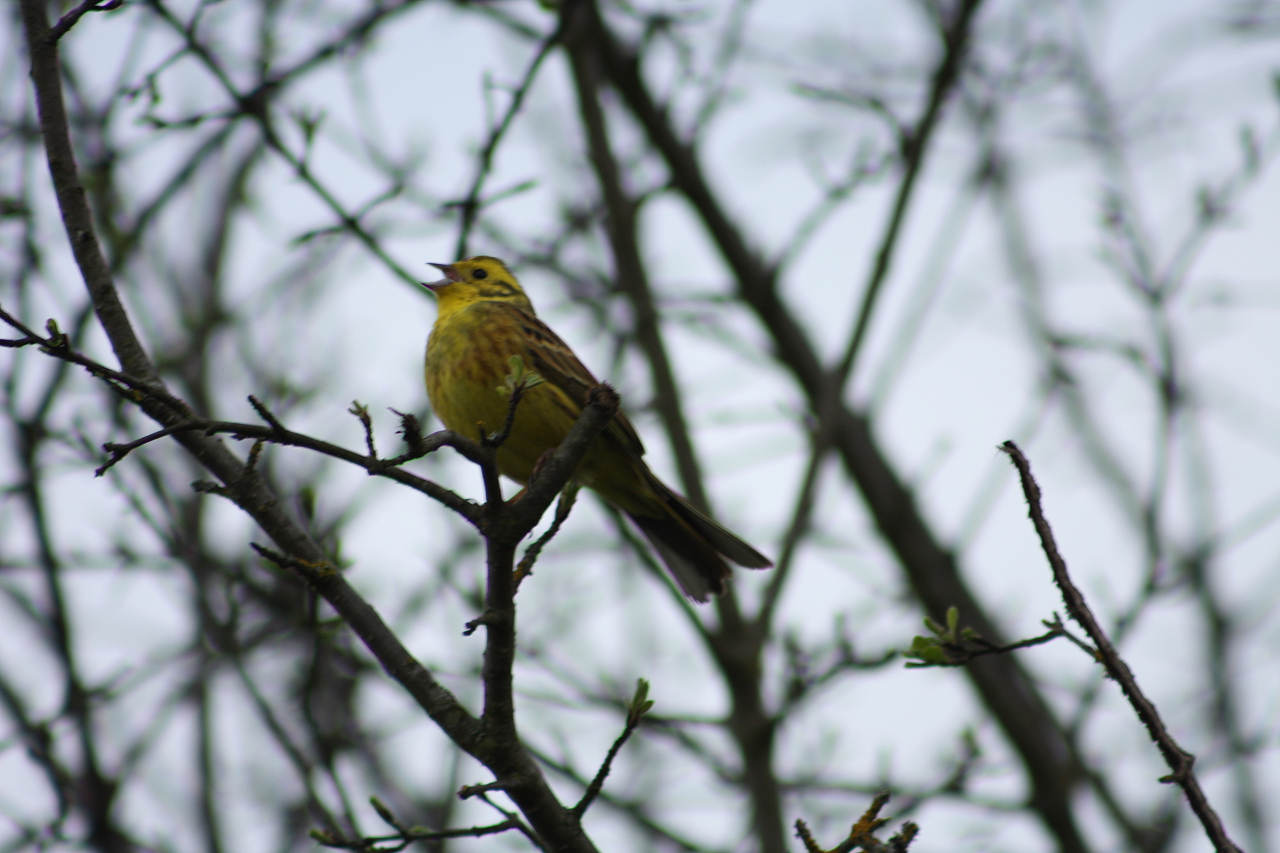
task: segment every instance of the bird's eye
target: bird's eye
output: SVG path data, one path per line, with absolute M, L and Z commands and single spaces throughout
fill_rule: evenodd
M 483 269 L 478 269 L 473 272 L 472 277 L 478 280 L 487 278 L 487 271 Z

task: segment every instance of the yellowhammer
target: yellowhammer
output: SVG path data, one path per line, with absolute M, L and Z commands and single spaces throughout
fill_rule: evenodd
M 558 335 L 536 317 L 532 304 L 506 265 L 495 257 L 477 256 L 450 265 L 435 264 L 447 278 L 425 285 L 437 295 L 439 312 L 427 344 L 425 376 L 432 408 L 449 429 L 475 439 L 478 422 L 491 432 L 504 424 L 509 399 L 498 391 L 511 369 L 509 358 L 517 355 L 545 381 L 529 389 L 518 406 L 511 435 L 496 453 L 499 472 L 521 484 L 527 483 L 540 457 L 561 442 L 577 419 L 596 380 Z M 723 557 L 747 568 L 769 568 L 771 561 L 663 484 L 643 462 L 644 447 L 626 415 L 619 411 L 580 464 L 575 479 L 629 516 L 647 537 L 686 594 L 695 601 L 706 601 L 709 593 L 723 594 L 730 571 Z

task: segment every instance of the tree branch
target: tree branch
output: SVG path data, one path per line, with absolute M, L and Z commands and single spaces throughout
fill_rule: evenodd
M 373 608 L 354 592 L 312 536 L 290 516 L 255 467 L 245 465 L 215 437 L 196 430 L 180 430 L 172 436 L 221 481 L 218 491 L 250 515 L 277 544 L 280 553 L 259 547 L 264 556 L 297 572 L 353 629 L 379 661 L 454 742 L 487 765 L 498 778 L 520 778 L 520 783 L 508 792 L 540 836 L 556 849 L 586 852 L 596 849 L 551 791 L 536 764 L 517 742 L 505 752 L 496 748 L 477 719 L 408 652 Z M 198 418 L 191 408 L 166 391 L 123 309 L 95 233 L 93 218 L 76 168 L 62 96 L 61 72 L 56 40 L 51 39 L 43 0 L 20 0 L 31 65 L 31 73 L 49 168 L 75 258 L 99 319 L 122 366 L 123 375 L 147 388 L 149 394 L 139 394 L 138 405 L 164 428 L 182 425 Z M 568 478 L 592 439 L 612 415 L 607 406 L 591 405 L 577 426 L 557 453 L 549 472 L 539 479 L 545 490 L 558 479 L 551 494 L 530 495 L 529 507 L 514 514 L 531 514 L 535 505 L 539 516 Z M 177 401 L 160 405 L 157 398 Z
M 697 456 L 692 443 L 679 388 L 661 331 L 658 314 L 639 244 L 636 201 L 628 195 L 611 145 L 606 117 L 600 98 L 600 88 L 603 83 L 599 62 L 591 42 L 588 23 L 566 3 L 561 19 L 576 91 L 579 112 L 585 132 L 589 159 L 596 175 L 605 209 L 605 227 L 614 267 L 614 282 L 633 307 L 635 338 L 649 365 L 654 389 L 655 406 L 671 445 L 683 491 L 694 504 L 705 511 L 710 509 Z
M 1008 455 L 1018 471 L 1033 523 L 1070 617 L 1082 626 L 1097 649 L 1097 658 L 1112 679 L 1118 683 L 1163 756 L 1172 773 L 1160 780 L 1178 784 L 1183 790 L 1190 805 L 1218 853 L 1244 853 L 1229 838 L 1219 817 L 1209 803 L 1193 771 L 1195 757 L 1181 748 L 1166 728 L 1155 706 L 1140 689 L 1132 672 L 1116 650 L 1092 613 L 1082 594 L 1070 578 L 1065 561 L 1059 551 L 1049 523 L 1043 513 L 1040 490 L 1031 472 L 1029 461 L 1014 442 L 1006 441 L 1000 448 Z
M 485 447 L 448 430 L 439 431 L 424 438 L 417 433 L 417 420 L 401 415 L 410 452 L 390 459 L 379 459 L 372 452 L 371 424 L 366 411 L 363 418 L 370 455 L 362 455 L 322 440 L 286 429 L 255 397 L 249 396 L 250 403 L 269 425 L 262 426 L 192 417 L 126 443 L 106 443 L 102 448 L 112 456 L 94 472 L 99 477 L 134 450 L 168 436 L 197 431 L 206 435 L 229 434 L 236 439 L 250 439 L 309 449 L 364 468 L 372 475 L 387 477 L 433 498 L 475 524 L 480 524 L 481 510 L 472 502 L 433 482 L 399 469 L 400 465 L 427 455 L 445 446 L 451 447 L 473 463 L 483 465 L 491 461 Z M 64 336 L 56 331 L 48 337 L 43 337 L 0 307 L 0 320 L 25 334 L 24 339 L 0 341 L 6 347 L 38 346 L 47 354 L 66 362 L 84 367 L 93 375 L 134 392 L 131 401 L 151 399 L 178 413 L 189 410 L 185 403 L 162 388 L 134 380 L 70 349 Z M 521 395 L 514 392 L 504 431 L 508 433 Z M 500 433 L 493 440 L 497 447 L 506 436 Z
M 814 411 L 820 411 L 828 386 L 826 372 L 806 332 L 781 298 L 776 285 L 776 270 L 765 265 L 709 186 L 694 149 L 679 138 L 666 111 L 656 103 L 641 74 L 637 56 L 620 44 L 588 3 L 593 16 L 593 41 L 601 59 L 603 72 L 666 163 L 673 187 L 688 200 L 735 277 L 739 295 L 753 310 L 770 335 L 777 357 L 792 373 Z M 954 555 L 942 546 L 921 514 L 915 496 L 892 466 L 875 438 L 869 417 L 842 404 L 836 411 L 834 446 L 861 493 L 881 535 L 894 551 L 913 590 L 928 612 L 940 617 L 950 606 L 959 606 L 979 633 L 999 643 L 1000 634 L 961 577 Z M 965 670 L 1021 757 L 1032 784 L 1031 803 L 1066 853 L 1082 853 L 1086 849 L 1073 816 L 1070 791 L 1080 775 L 1070 745 L 1040 692 L 1014 657 L 994 656 L 976 662 Z
M 62 16 L 50 30 L 47 38 L 53 41 L 59 40 L 87 13 L 93 11 L 108 11 L 120 8 L 125 0 L 84 0 L 79 6 Z

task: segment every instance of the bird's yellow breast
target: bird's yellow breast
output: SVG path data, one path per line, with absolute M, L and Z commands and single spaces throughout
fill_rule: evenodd
M 486 303 L 479 302 L 438 319 L 428 341 L 426 360 L 426 384 L 433 409 L 447 428 L 473 439 L 500 430 L 508 413 L 509 397 L 499 391 L 511 369 L 509 362 L 511 355 L 520 355 L 528 365 L 529 359 L 517 328 L 512 328 L 495 312 L 487 310 Z M 580 408 L 555 386 L 547 382 L 528 389 L 519 405 L 510 437 L 497 452 L 499 472 L 524 485 L 539 458 L 562 441 L 580 414 Z
M 509 358 L 518 354 L 531 369 L 536 360 L 520 323 L 513 320 L 509 306 L 483 300 L 440 315 L 428 340 L 425 369 L 426 384 L 432 407 L 446 428 L 475 440 L 501 429 L 507 416 L 509 397 L 500 391 L 511 370 Z M 560 444 L 581 414 L 581 407 L 551 380 L 528 389 L 518 406 L 511 434 L 496 454 L 500 473 L 523 485 L 527 483 L 540 457 Z M 638 454 L 630 453 L 606 432 L 595 443 L 577 470 L 576 479 L 625 511 L 646 514 L 659 512 L 658 500 L 648 482 L 647 470 Z

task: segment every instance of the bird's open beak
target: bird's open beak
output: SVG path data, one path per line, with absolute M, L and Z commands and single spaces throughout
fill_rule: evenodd
M 434 282 L 422 282 L 423 286 L 434 292 L 452 282 L 456 282 L 461 281 L 461 276 L 452 264 L 446 264 L 430 263 L 430 265 L 439 269 L 445 275 L 444 279 Z

